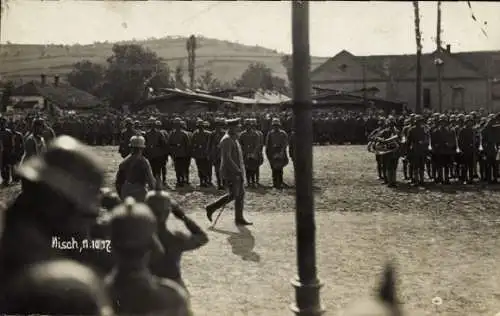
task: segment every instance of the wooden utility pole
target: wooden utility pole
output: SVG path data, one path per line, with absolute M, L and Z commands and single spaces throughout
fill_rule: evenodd
M 195 71 L 196 51 L 197 47 L 196 38 L 194 35 L 191 35 L 187 41 L 186 43 L 186 47 L 188 52 L 188 69 L 190 80 L 190 89 L 194 89 L 195 81 Z
M 323 314 L 324 310 L 320 302 L 320 289 L 322 285 L 317 276 L 316 259 L 314 200 L 312 181 L 313 175 L 313 157 L 312 144 L 313 140 L 311 88 L 310 73 L 309 28 L 309 1 L 293 1 L 292 5 L 293 85 L 293 101 L 294 127 L 296 132 L 295 143 L 295 148 L 301 148 L 295 152 L 294 168 L 296 188 L 296 232 L 298 277 L 291 281 L 295 289 L 295 303 L 291 305 L 291 309 L 297 316 L 318 316 Z
M 413 1 L 415 20 L 415 34 L 417 51 L 416 54 L 416 103 L 415 112 L 420 115 L 422 111 L 422 76 L 421 57 L 422 53 L 421 34 L 420 25 L 419 6 L 418 1 Z
M 436 51 L 437 57 L 435 62 L 437 69 L 438 96 L 438 104 L 439 112 L 441 113 L 443 109 L 442 87 L 442 73 L 443 63 L 442 54 L 441 31 L 441 1 L 437 1 L 437 27 L 436 44 L 437 48 Z

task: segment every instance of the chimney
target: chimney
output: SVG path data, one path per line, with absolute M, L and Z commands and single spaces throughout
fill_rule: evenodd
M 41 77 L 41 84 L 44 85 L 46 84 L 46 76 L 45 74 L 41 74 L 40 79 Z
M 451 45 L 449 44 L 446 45 L 446 50 L 449 55 L 451 52 Z
M 56 75 L 54 77 L 54 86 L 58 86 L 59 84 L 59 77 L 60 76 Z

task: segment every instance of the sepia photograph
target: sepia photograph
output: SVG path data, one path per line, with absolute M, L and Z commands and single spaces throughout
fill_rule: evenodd
M 0 0 L 0 315 L 191 316 L 321 316 L 500 316 L 500 2 L 448 1 L 254 1 Z

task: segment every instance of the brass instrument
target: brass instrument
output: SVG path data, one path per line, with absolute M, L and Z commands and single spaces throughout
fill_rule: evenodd
M 400 142 L 399 137 L 398 135 L 394 135 L 384 140 L 384 139 L 375 138 L 375 139 L 369 142 L 368 147 L 368 151 L 377 155 L 383 155 L 395 152 L 400 149 Z

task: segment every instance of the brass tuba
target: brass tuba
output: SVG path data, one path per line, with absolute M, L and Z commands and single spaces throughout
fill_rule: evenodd
M 399 150 L 400 148 L 400 142 L 399 137 L 398 135 L 394 135 L 384 140 L 376 139 L 372 140 L 368 145 L 368 151 L 377 155 L 383 155 L 395 152 Z

